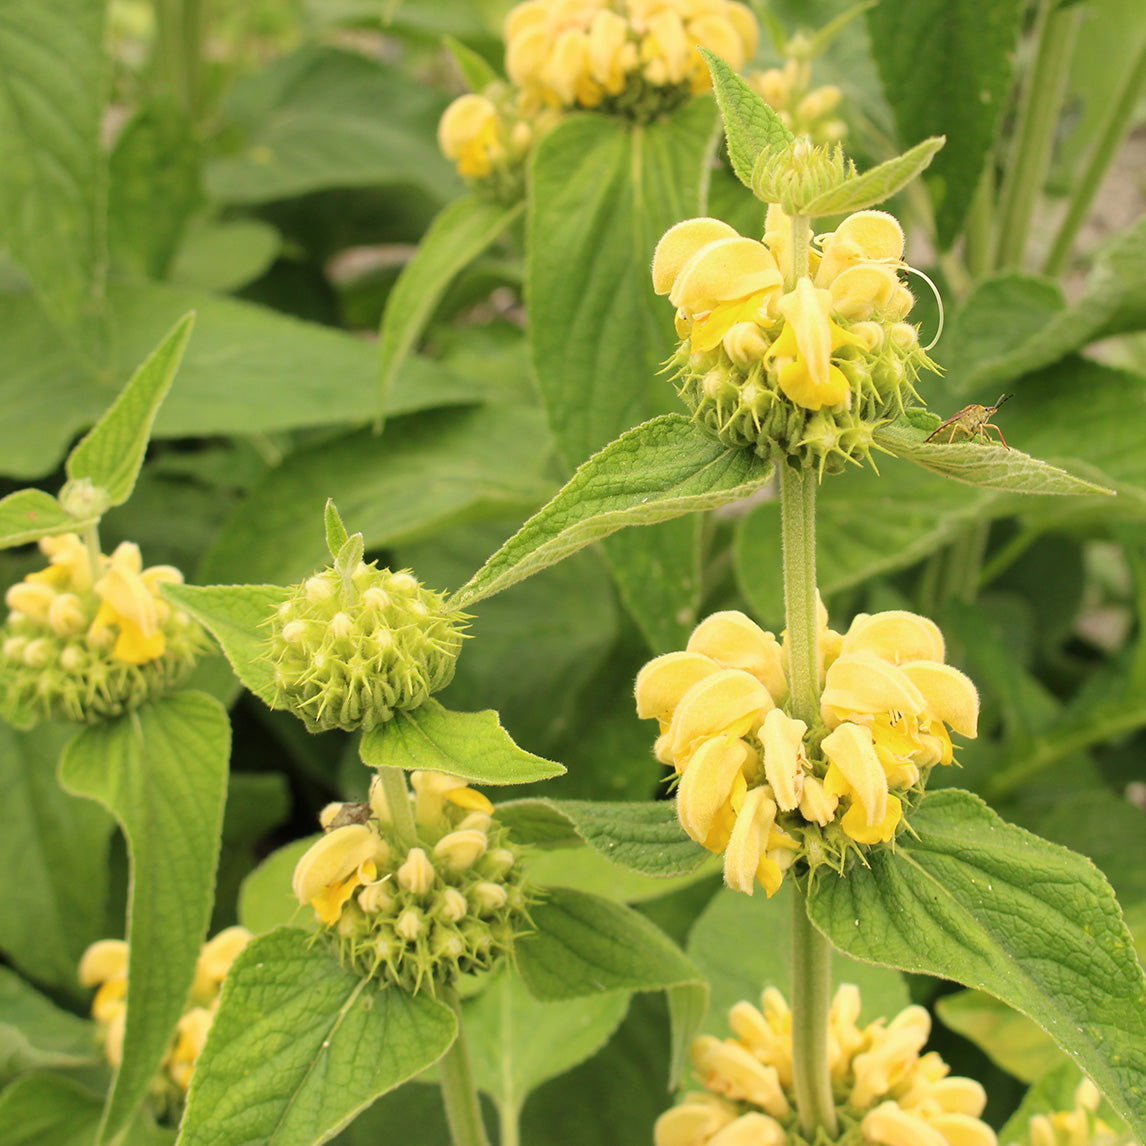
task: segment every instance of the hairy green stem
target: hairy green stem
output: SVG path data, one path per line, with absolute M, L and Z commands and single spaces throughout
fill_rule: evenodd
M 459 999 L 452 987 L 445 987 L 441 996 L 454 1012 L 457 1022 L 457 1037 L 439 1063 L 439 1077 L 442 1096 L 453 1146 L 489 1146 L 482 1117 L 479 1096 L 474 1082 L 465 1040 L 464 1028 Z
M 83 532 L 83 538 L 88 557 L 90 571 L 93 584 L 103 576 L 103 567 L 101 547 L 97 522 L 86 527 Z
M 201 0 L 158 0 L 156 6 L 157 36 L 153 68 L 159 86 L 168 92 L 194 123 L 200 110 L 203 30 L 203 8 Z
M 1129 129 L 1138 100 L 1146 83 L 1146 42 L 1144 42 L 1098 132 L 1098 137 L 1082 174 L 1074 186 L 1068 207 L 1044 264 L 1043 273 L 1049 276 L 1057 276 L 1064 267 L 1078 232 L 1092 204 L 1115 153 Z
M 816 476 L 812 471 L 793 468 L 785 457 L 779 462 L 785 611 L 789 665 L 790 715 L 813 727 L 819 721 L 819 667 L 815 537 Z
M 793 1084 L 802 1134 L 811 1141 L 819 1128 L 823 1127 L 830 1138 L 835 1138 L 838 1130 L 828 1059 L 828 1025 L 831 1000 L 831 947 L 826 938 L 815 929 L 808 918 L 805 892 L 797 886 L 793 899 L 792 944 L 793 979 L 791 992 Z
M 1015 136 L 1001 195 L 1000 224 L 995 266 L 1001 269 L 1021 266 L 1035 205 L 1044 185 L 1049 165 L 1078 25 L 1079 6 L 1062 7 L 1057 0 L 1041 0 L 1036 31 L 1036 56 L 1022 95 Z
M 400 768 L 385 766 L 376 769 L 392 823 L 396 833 L 403 844 L 407 847 L 412 847 L 416 843 L 417 835 L 404 771 Z
M 973 196 L 968 214 L 965 234 L 966 264 L 972 278 L 976 281 L 990 272 L 995 203 L 995 165 L 993 153 L 988 159 Z

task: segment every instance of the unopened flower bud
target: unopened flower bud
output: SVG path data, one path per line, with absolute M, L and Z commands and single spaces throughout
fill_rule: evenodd
M 447 834 L 434 846 L 433 855 L 436 860 L 442 860 L 450 871 L 459 872 L 468 869 L 485 852 L 488 842 L 484 831 L 469 829 L 455 831 Z
M 489 882 L 480 882 L 471 889 L 471 894 L 480 912 L 494 912 L 505 906 L 508 896 L 505 887 L 500 884 Z
M 396 934 L 408 942 L 413 942 L 425 931 L 425 923 L 421 913 L 415 908 L 408 908 L 399 916 L 394 925 Z
M 404 863 L 398 868 L 397 877 L 400 887 L 416 895 L 425 895 L 433 886 L 436 876 L 433 865 L 422 848 L 411 848 Z
M 444 890 L 439 898 L 439 912 L 440 918 L 449 923 L 457 923 L 467 915 L 468 905 L 464 895 L 455 888 L 449 887 Z

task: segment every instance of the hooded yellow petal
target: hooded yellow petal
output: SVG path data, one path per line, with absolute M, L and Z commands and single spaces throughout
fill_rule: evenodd
M 730 610 L 711 614 L 696 627 L 690 637 L 687 646 L 688 652 L 702 654 L 726 668 L 738 668 L 750 673 L 762 682 L 775 702 L 787 695 L 788 687 L 784 673 L 782 649 L 774 634 L 764 630 L 742 612 Z
M 881 211 L 867 210 L 848 216 L 834 232 L 822 238 L 822 259 L 815 278 L 816 286 L 827 287 L 846 270 L 862 262 L 896 262 L 902 258 L 904 243 L 903 229 L 893 215 Z
M 317 840 L 301 858 L 296 866 L 292 882 L 292 890 L 300 903 L 308 903 L 325 890 L 339 884 L 358 869 L 363 862 L 385 855 L 385 845 L 372 828 L 364 824 L 349 824 L 336 829 Z
M 693 755 L 682 775 L 676 794 L 676 810 L 681 825 L 691 838 L 704 845 L 708 840 L 721 810 L 728 805 L 736 778 L 749 758 L 749 750 L 742 740 L 731 737 L 714 737 L 701 745 Z
M 886 265 L 873 263 L 861 263 L 846 269 L 831 281 L 829 288 L 834 312 L 840 317 L 851 322 L 868 320 L 890 309 L 898 296 L 899 280 L 894 270 Z
M 638 674 L 635 685 L 635 694 L 638 717 L 642 719 L 656 718 L 663 721 L 669 720 L 684 694 L 698 681 L 719 671 L 720 666 L 713 660 L 697 651 L 684 651 L 664 654 L 647 663 Z
M 768 840 L 776 814 L 776 806 L 765 787 L 761 786 L 749 790 L 736 816 L 736 822 L 725 850 L 724 867 L 724 879 L 727 886 L 752 896 L 761 859 L 767 850 Z
M 944 639 L 938 626 L 928 618 L 905 610 L 892 610 L 871 615 L 861 614 L 854 619 L 843 641 L 841 653 L 869 652 L 893 664 L 922 660 L 943 662 L 945 654 Z
M 155 598 L 139 574 L 122 564 L 112 566 L 104 576 L 95 584 L 95 590 L 103 602 L 114 611 L 117 621 L 124 619 L 133 622 L 144 636 L 150 637 L 156 633 L 158 627 Z
M 821 702 L 824 719 L 831 728 L 840 722 L 841 714 L 856 713 L 876 714 L 890 712 L 917 716 L 926 710 L 922 693 L 906 674 L 903 667 L 896 666 L 869 652 L 858 652 L 838 657 L 827 670 Z
M 104 939 L 91 944 L 85 951 L 79 964 L 78 975 L 80 986 L 91 987 L 114 978 L 125 976 L 128 962 L 128 946 L 125 941 L 117 939 Z
M 868 1112 L 862 1120 L 861 1127 L 864 1140 L 882 1146 L 947 1146 L 945 1139 L 920 1116 L 904 1111 L 893 1101 L 886 1101 Z
M 682 1103 L 669 1109 L 659 1116 L 654 1126 L 654 1146 L 695 1146 L 708 1142 L 715 1133 L 736 1119 L 736 1108 L 727 1102 L 707 1093 L 694 1092 L 688 1095 Z
M 939 1113 L 928 1115 L 927 1119 L 931 1127 L 941 1135 L 948 1146 L 997 1146 L 997 1138 L 993 1129 L 976 1117 L 958 1113 Z
M 783 280 L 771 254 L 760 242 L 738 236 L 719 238 L 698 249 L 680 271 L 669 294 L 671 304 L 695 313 L 707 311 L 720 303 L 745 298 L 758 292 L 779 289 Z
M 901 669 L 922 695 L 925 701 L 927 714 L 934 719 L 941 720 L 959 734 L 969 738 L 976 738 L 979 701 L 977 691 L 969 678 L 953 667 L 933 661 L 919 660 L 902 665 Z
M 673 715 L 668 734 L 673 757 L 679 764 L 689 758 L 702 742 L 716 736 L 727 735 L 738 737 L 755 730 L 774 704 L 766 689 L 756 678 L 741 670 L 730 669 L 720 671 L 697 682 L 683 696 Z
M 821 748 L 827 758 L 843 776 L 853 794 L 853 799 L 862 807 L 863 823 L 869 827 L 882 823 L 887 813 L 889 800 L 886 776 L 874 749 L 870 732 L 864 727 L 848 722 L 840 725 L 822 741 Z
M 662 295 L 670 292 L 677 277 L 685 265 L 701 248 L 718 239 L 740 238 L 738 232 L 728 224 L 714 218 L 701 217 L 683 221 L 673 226 L 662 236 L 655 250 L 652 267 L 653 290 Z
M 808 729 L 805 722 L 791 718 L 779 709 L 773 709 L 766 715 L 759 734 L 763 745 L 765 774 L 772 789 L 777 804 L 782 811 L 794 810 L 798 805 L 803 786 L 806 758 L 803 747 L 803 738 Z

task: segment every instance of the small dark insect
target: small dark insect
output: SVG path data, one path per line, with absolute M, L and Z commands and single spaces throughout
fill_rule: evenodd
M 365 824 L 370 817 L 371 809 L 368 803 L 344 803 L 339 811 L 327 825 L 325 830 L 329 832 L 341 827 L 353 824 Z
M 993 406 L 987 407 L 977 404 L 968 405 L 939 425 L 924 441 L 930 442 L 946 432 L 945 444 L 953 444 L 956 434 L 960 432 L 970 439 L 977 437 L 982 444 L 988 444 L 990 440 L 988 431 L 993 430 L 998 434 L 1000 442 L 1006 449 L 1010 449 L 1000 428 L 989 420 L 1012 395 L 1003 394 Z

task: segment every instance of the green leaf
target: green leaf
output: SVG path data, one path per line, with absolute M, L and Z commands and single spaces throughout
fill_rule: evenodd
M 672 224 L 702 212 L 702 195 L 715 136 L 715 112 L 708 100 L 699 98 L 659 122 L 640 127 L 604 116 L 573 116 L 560 124 L 539 143 L 532 163 L 526 277 L 530 347 L 534 370 L 562 461 L 569 471 L 624 431 L 656 414 L 677 408 L 673 387 L 659 372 L 676 343 L 672 307 L 654 294 L 649 268 L 657 241 Z
M 676 342 L 670 305 L 654 295 L 648 266 L 661 235 L 681 219 L 701 214 L 716 135 L 714 109 L 708 99 L 696 99 L 658 122 L 643 126 L 598 116 L 573 117 L 549 134 L 538 147 L 532 165 L 526 277 L 530 347 L 534 370 L 558 450 L 568 471 L 636 423 L 676 407 L 674 393 L 660 371 Z M 699 595 L 699 523 L 681 522 L 605 545 L 605 553 L 625 602 L 653 647 L 671 646 L 687 628 Z
M 775 111 L 724 61 L 705 48 L 698 48 L 712 75 L 714 93 L 722 116 L 730 160 L 737 176 L 744 185 L 751 188 L 753 172 L 757 158 L 765 149 L 784 146 L 794 138 Z
M 302 930 L 283 928 L 254 938 L 230 969 L 208 1042 L 196 1063 L 178 1146 L 215 1146 L 219 1143 L 259 1142 L 268 1146 L 314 1146 L 329 1139 L 374 1099 L 431 1065 L 447 1050 L 456 1036 L 456 1022 L 449 1008 L 422 993 L 412 997 L 393 987 L 382 988 L 342 967 L 333 953 Z
M 101 1123 L 100 1143 L 111 1143 L 129 1123 L 145 1097 L 185 1003 L 210 916 L 225 793 L 230 734 L 226 713 L 217 702 L 201 693 L 173 693 L 106 724 L 85 727 L 68 746 L 60 762 L 60 781 L 71 791 L 99 802 L 115 815 L 127 839 L 131 868 L 127 931 L 129 946 L 127 1014 L 123 1056 Z
M 0 1094 L 0 1146 L 91 1146 L 99 1123 L 102 1104 L 101 1098 L 73 1080 L 52 1074 L 31 1074 L 16 1081 Z
M 496 82 L 501 78 L 484 57 L 453 36 L 448 35 L 443 38 L 444 45 L 450 53 L 466 85 L 471 92 L 481 93 L 488 84 Z
M 274 851 L 243 880 L 239 894 L 238 915 L 240 923 L 256 934 L 267 932 L 278 926 L 291 926 L 313 931 L 315 926 L 313 912 L 303 911 L 291 888 L 293 873 L 299 860 L 312 844 L 322 837 L 320 833 L 296 840 Z
M 411 541 L 453 525 L 530 509 L 551 488 L 543 476 L 549 448 L 539 412 L 504 405 L 392 419 L 381 438 L 365 430 L 299 450 L 254 488 L 219 533 L 199 572 L 204 581 L 289 582 L 308 575 L 327 560 L 322 540 L 314 527 L 327 497 L 333 497 L 347 518 L 358 525 L 370 550 Z
M 654 801 L 649 803 L 528 799 L 499 805 L 498 816 L 524 842 L 543 844 L 567 844 L 571 838 L 583 840 L 617 865 L 641 874 L 664 879 L 691 874 L 703 866 L 710 855 L 686 835 L 677 820 L 672 801 Z M 561 826 L 558 817 L 566 822 L 575 833 L 572 837 Z
M 1106 881 L 1089 861 L 1002 821 L 976 797 L 953 789 L 931 792 L 909 822 L 914 835 L 900 837 L 894 848 L 871 849 L 868 868 L 854 865 L 843 878 L 828 874 L 817 880 L 809 896 L 809 915 L 837 948 L 854 957 L 914 972 L 945 976 L 990 993 L 1029 1016 L 1055 1038 L 1093 1080 L 1140 1138 L 1146 1128 L 1146 985 L 1117 904 Z
M 70 532 L 78 532 L 96 521 L 97 517 L 78 518 L 68 513 L 51 494 L 37 489 L 22 489 L 0 499 L 0 548 L 23 545 L 43 537 Z
M 542 902 L 529 909 L 536 931 L 516 941 L 515 956 L 521 977 L 534 997 L 545 1002 L 596 996 L 606 992 L 660 990 L 684 983 L 699 983 L 702 976 L 678 948 L 644 916 L 627 907 L 593 895 L 562 888 L 550 888 Z
M 216 159 L 206 169 L 206 186 L 212 198 L 225 203 L 258 203 L 291 198 L 325 188 L 412 184 L 422 189 L 451 191 L 458 186 L 456 176 L 436 146 L 435 127 L 448 99 L 431 85 L 411 82 L 406 72 L 358 53 L 310 43 L 235 84 L 223 108 L 222 119 L 242 140 L 241 150 Z
M 0 26 L 0 154 L 0 242 L 20 266 L 55 321 L 66 326 L 101 312 L 105 258 L 106 166 L 99 139 L 108 91 L 109 69 L 103 43 L 105 6 L 102 0 L 6 0 Z
M 462 608 L 504 589 L 627 525 L 646 525 L 736 501 L 765 485 L 771 476 L 771 466 L 747 451 L 734 450 L 705 436 L 683 415 L 664 415 L 630 431 L 585 462 L 558 494 L 501 547 L 455 596 L 452 603 Z
M 108 493 L 112 507 L 127 501 L 133 489 L 146 452 L 154 419 L 173 382 L 194 324 L 194 313 L 187 313 L 172 329 L 138 369 L 107 411 L 70 453 L 66 463 L 67 476 L 72 482 L 85 479 Z
M 0 947 L 8 959 L 27 976 L 74 1000 L 79 989 L 76 969 L 86 946 L 104 936 L 108 876 L 107 857 L 114 823 L 104 810 L 61 789 L 55 778 L 60 753 L 76 730 L 71 727 L 44 722 L 25 734 L 0 723 L 0 797 L 4 810 L 4 827 L 0 834 L 0 867 L 8 880 L 0 905 Z
M 711 1005 L 700 1029 L 719 1038 L 729 1038 L 728 1010 L 743 999 L 758 1007 L 761 991 L 770 985 L 777 988 L 791 1001 L 793 976 L 791 930 L 793 908 L 791 887 L 786 883 L 770 900 L 760 893 L 748 896 L 724 887 L 718 891 L 691 928 L 686 953 L 703 974 L 711 989 Z M 881 1017 L 891 1018 L 911 1002 L 904 978 L 898 972 L 849 959 L 837 953 L 832 960 L 833 990 L 848 982 L 860 987 L 862 1006 L 861 1021 L 865 1024 Z
M 195 336 L 184 357 L 178 382 L 158 415 L 152 438 L 268 433 L 286 429 L 368 421 L 376 412 L 376 351 L 371 344 L 357 336 L 245 302 L 164 284 L 112 283 L 108 297 L 117 334 L 109 377 L 128 377 L 183 315 L 196 310 Z M 0 451 L 5 473 L 32 478 L 52 471 L 78 430 L 92 424 L 105 412 L 109 399 L 108 377 L 80 355 L 58 332 L 31 294 L 0 295 L 0 325 L 6 332 L 0 343 Z M 486 389 L 479 383 L 412 355 L 399 373 L 390 400 L 390 415 L 482 400 Z
M 273 706 L 275 691 L 272 666 L 265 655 L 266 631 L 263 627 L 289 595 L 288 589 L 275 585 L 223 585 L 213 586 L 163 585 L 164 595 L 189 613 L 208 629 L 218 642 L 240 682 L 269 706 Z
M 1067 1060 L 1052 1038 L 1029 1019 L 988 994 L 971 989 L 943 996 L 936 1001 L 936 1011 L 944 1025 L 975 1044 L 997 1065 L 1027 1084 L 1036 1082 L 1050 1071 Z
M 181 286 L 221 293 L 233 292 L 261 277 L 272 265 L 282 250 L 283 238 L 277 229 L 267 222 L 250 218 L 239 218 L 222 221 L 202 222 L 189 228 L 174 257 L 170 273 L 171 281 Z
M 1146 328 L 1146 220 L 1139 221 L 1105 245 L 1097 256 L 1080 297 L 1068 306 L 1056 286 L 1045 280 L 1011 271 L 979 282 L 957 311 L 943 348 L 952 347 L 954 357 L 949 370 L 955 383 L 964 390 L 993 389 L 1057 361 L 1099 339 Z
M 869 208 L 891 197 L 925 170 L 946 142 L 942 136 L 925 139 L 901 155 L 885 162 L 836 188 L 826 191 L 810 200 L 805 206 L 806 213 L 813 217 L 838 214 Z
M 332 561 L 336 560 L 340 551 L 350 538 L 333 499 L 328 497 L 325 507 L 324 516 L 327 549 Z
M 973 195 L 995 141 L 998 123 L 1011 85 L 1014 55 L 1026 5 L 1019 0 L 1009 0 L 984 7 L 978 0 L 925 0 L 905 6 L 894 0 L 883 0 L 865 14 L 874 58 L 904 144 L 946 133 L 947 145 L 931 167 L 927 181 L 935 202 L 939 244 L 949 248 L 962 228 Z
M 463 1004 L 463 1022 L 476 1085 L 494 1099 L 502 1125 L 516 1125 L 526 1097 L 544 1081 L 558 1076 L 598 1052 L 624 1018 L 630 1000 L 626 992 L 611 992 L 597 997 L 555 1002 L 539 1002 L 531 996 L 512 967 L 504 967 L 479 995 Z
M 493 710 L 474 713 L 452 712 L 431 699 L 414 711 L 397 711 L 391 721 L 362 734 L 359 749 L 363 762 L 371 768 L 393 767 L 442 771 L 476 783 L 493 785 L 528 783 L 564 774 L 564 766 L 527 752 L 516 745 Z
M 674 876 L 642 874 L 609 858 L 613 853 L 592 847 L 576 846 L 536 851 L 529 859 L 529 878 L 532 883 L 543 886 L 559 886 L 603 896 L 614 901 L 629 903 L 647 902 L 678 891 L 710 876 L 719 869 L 719 860 L 709 855 L 695 870 Z M 502 819 L 502 809 L 508 805 L 500 805 L 497 818 Z M 600 837 L 597 842 L 607 847 L 606 838 Z
M 903 421 L 879 428 L 875 433 L 875 443 L 894 454 L 925 469 L 956 481 L 983 488 L 1014 493 L 1049 495 L 1113 495 L 1115 491 L 1072 474 L 1015 449 L 1008 449 L 1000 445 L 985 445 L 971 439 L 953 444 L 926 443 L 919 430 Z
M 455 200 L 435 218 L 389 293 L 380 325 L 378 347 L 378 382 L 379 410 L 385 414 L 390 389 L 397 371 L 417 341 L 450 283 L 470 263 L 497 240 L 524 212 L 524 202 L 508 206 L 472 195 Z
M 5 1081 L 17 1074 L 41 1068 L 65 1068 L 93 1065 L 96 1060 L 96 1033 L 91 1023 L 57 1007 L 7 967 L 0 967 L 0 1081 Z

